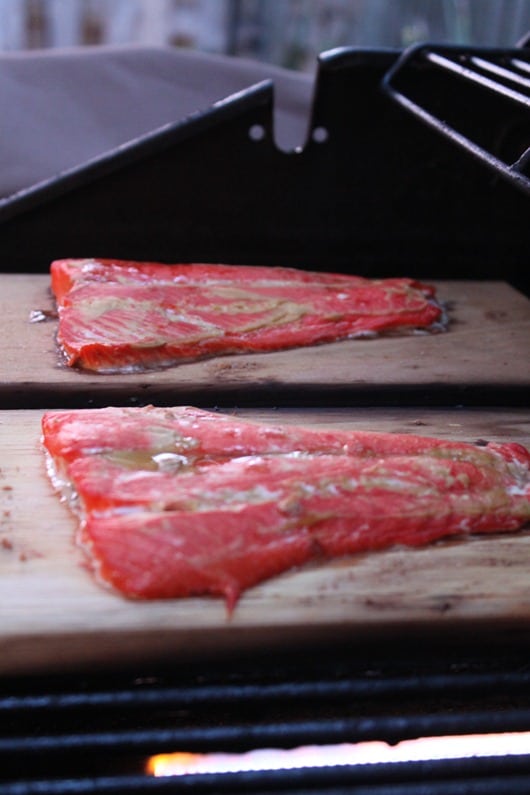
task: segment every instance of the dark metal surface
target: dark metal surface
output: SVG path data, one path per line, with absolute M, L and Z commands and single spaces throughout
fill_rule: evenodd
M 298 152 L 283 152 L 273 141 L 273 84 L 256 85 L 197 116 L 142 137 L 100 159 L 0 203 L 0 256 L 3 271 L 47 271 L 52 258 L 92 256 L 159 260 L 278 264 L 379 276 L 406 275 L 423 278 L 501 278 L 524 290 L 528 289 L 528 251 L 530 247 L 529 197 L 407 112 L 383 92 L 380 82 L 399 56 L 398 52 L 343 49 L 321 55 L 307 142 Z
M 410 49 L 389 71 L 382 82 L 391 97 L 425 123 L 486 165 L 495 173 L 530 196 L 530 49 L 498 50 L 428 45 L 424 44 Z
M 74 780 L 66 779 L 56 781 L 40 780 L 6 785 L 2 790 L 3 795 L 133 795 L 145 793 L 248 793 L 254 795 L 281 795 L 285 793 L 332 795 L 348 794 L 355 795 L 507 795 L 527 795 L 529 788 L 530 757 L 515 757 L 505 760 L 483 758 L 479 760 L 433 761 L 426 763 L 401 763 L 393 765 L 380 765 L 338 766 L 311 770 L 305 769 L 195 775 L 184 775 L 177 778 L 148 778 L 138 775 L 86 778 Z
M 377 793 L 502 792 L 519 793 L 530 787 L 530 756 L 351 765 L 328 768 L 179 776 L 173 779 L 154 779 L 143 772 L 148 755 L 171 751 L 240 753 L 253 748 L 290 748 L 302 745 L 378 740 L 390 743 L 422 736 L 528 730 L 530 726 L 530 675 L 527 648 L 497 649 L 495 656 L 472 648 L 416 650 L 413 660 L 398 649 L 390 657 L 387 648 L 344 649 L 329 646 L 328 653 L 249 657 L 236 661 L 198 663 L 191 669 L 184 665 L 154 668 L 139 678 L 138 671 L 3 680 L 0 684 L 0 792 L 12 795 L 38 793 L 184 792 L 356 792 Z

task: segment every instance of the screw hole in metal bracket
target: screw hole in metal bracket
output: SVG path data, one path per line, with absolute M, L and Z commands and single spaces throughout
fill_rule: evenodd
M 324 143 L 328 141 L 329 137 L 329 132 L 327 128 L 322 126 L 318 126 L 313 129 L 312 134 L 312 140 L 316 143 Z
M 254 124 L 249 128 L 248 133 L 249 137 L 252 141 L 257 142 L 262 141 L 266 136 L 266 131 L 264 126 L 260 124 Z

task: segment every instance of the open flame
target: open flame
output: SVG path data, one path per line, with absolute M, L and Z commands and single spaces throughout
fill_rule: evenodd
M 156 755 L 149 758 L 145 772 L 156 777 L 196 774 L 286 769 L 343 765 L 422 761 L 440 759 L 455 759 L 476 756 L 500 756 L 530 754 L 530 731 L 482 735 L 469 735 L 429 737 L 403 741 L 393 746 L 381 741 L 315 746 L 307 746 L 291 749 L 258 749 L 242 753 L 192 753 L 182 752 Z
M 175 752 L 175 753 L 155 755 L 149 758 L 146 765 L 146 773 L 157 777 L 162 776 L 183 774 L 193 772 L 193 768 L 197 765 L 198 761 L 203 758 L 209 756 L 206 754 L 199 754 L 184 752 Z M 178 772 L 170 772 L 174 770 Z

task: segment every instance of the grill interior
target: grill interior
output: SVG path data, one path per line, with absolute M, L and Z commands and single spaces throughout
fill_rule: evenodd
M 381 79 L 395 61 L 395 54 L 346 51 L 322 58 L 311 124 L 330 133 L 329 140 L 312 140 L 304 152 L 287 158 L 270 146 L 271 106 L 270 87 L 259 87 L 197 119 L 136 141 L 127 149 L 0 205 L 1 255 L 18 270 L 43 269 L 61 251 L 73 256 L 112 245 L 113 256 L 172 260 L 163 245 L 212 261 L 222 242 L 232 261 L 276 262 L 280 250 L 285 264 L 350 268 L 353 248 L 373 276 L 392 268 L 415 275 L 499 278 L 499 261 L 513 284 L 528 290 L 528 198 L 510 184 L 499 182 L 449 142 L 441 141 L 380 91 Z M 144 771 L 150 755 L 173 751 L 243 753 L 250 750 L 380 740 L 390 744 L 418 737 L 524 731 L 530 726 L 530 673 L 527 647 L 505 644 L 419 648 L 404 637 L 384 646 L 325 646 L 282 655 L 262 653 L 229 660 L 158 666 L 102 672 L 0 679 L 0 792 L 5 795 L 174 792 L 331 793 L 383 794 L 520 793 L 530 791 L 530 755 L 507 756 L 153 778 Z M 528 175 L 527 150 L 518 145 L 503 162 L 520 187 Z M 106 222 L 117 204 L 125 220 L 120 228 Z M 247 134 L 258 123 L 266 134 L 263 146 Z M 190 239 L 200 240 L 199 251 L 188 249 Z
M 334 647 L 266 658 L 251 655 L 237 661 L 208 662 L 138 671 L 3 680 L 0 701 L 1 727 L 0 750 L 1 792 L 11 795 L 26 793 L 191 791 L 196 792 L 355 792 L 378 793 L 525 792 L 530 784 L 530 755 L 351 765 L 254 772 L 196 774 L 156 778 L 144 773 L 149 755 L 175 751 L 241 753 L 252 749 L 280 748 L 380 740 L 390 744 L 417 737 L 525 731 L 530 722 L 530 674 L 526 649 L 497 649 L 492 656 L 484 651 L 432 649 L 414 654 L 414 661 L 400 653 L 398 641 L 395 649 L 339 649 Z

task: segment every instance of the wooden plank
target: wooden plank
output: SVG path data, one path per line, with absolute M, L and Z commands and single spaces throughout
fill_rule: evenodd
M 55 344 L 56 321 L 29 323 L 30 311 L 53 308 L 46 275 L 3 274 L 2 279 L 3 308 L 0 362 L 0 405 L 8 408 L 93 402 L 97 404 L 129 401 L 209 404 L 227 402 L 243 405 L 256 398 L 273 405 L 289 395 L 298 406 L 303 401 L 320 401 L 333 395 L 357 398 L 368 392 L 374 400 L 390 391 L 394 396 L 409 390 L 421 391 L 422 403 L 427 396 L 447 389 L 460 390 L 464 398 L 474 393 L 480 399 L 490 390 L 526 390 L 530 385 L 530 301 L 507 284 L 500 282 L 437 282 L 440 299 L 448 304 L 451 323 L 448 333 L 345 341 L 276 353 L 218 357 L 150 373 L 102 376 L 75 371 L 61 364 Z
M 506 631 L 513 636 L 530 629 L 530 535 L 528 531 L 440 543 L 424 549 L 397 549 L 362 555 L 288 572 L 246 592 L 230 619 L 221 600 L 201 598 L 148 602 L 130 601 L 98 585 L 86 569 L 83 555 L 73 542 L 75 519 L 54 493 L 47 477 L 39 443 L 41 411 L 4 411 L 0 413 L 0 445 L 4 455 L 0 467 L 0 673 L 59 669 L 74 666 L 109 666 L 129 660 L 174 660 L 213 654 L 234 654 L 246 649 L 286 648 L 326 640 L 356 641 L 367 637 L 386 638 L 407 633 L 449 633 L 486 630 L 501 639 Z M 530 413 L 523 410 L 497 410 L 385 409 L 367 409 L 236 411 L 240 416 L 269 422 L 307 424 L 323 427 L 359 428 L 416 433 L 466 441 L 482 438 L 500 441 L 517 441 L 530 447 Z

